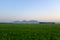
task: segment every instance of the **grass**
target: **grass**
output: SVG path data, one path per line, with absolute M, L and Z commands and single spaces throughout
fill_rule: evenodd
M 60 24 L 0 24 L 0 40 L 60 40 Z

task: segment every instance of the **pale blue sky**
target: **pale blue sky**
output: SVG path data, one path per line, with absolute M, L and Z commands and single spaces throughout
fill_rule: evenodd
M 0 21 L 8 21 L 21 20 L 34 20 L 45 21 L 49 21 L 60 22 L 60 0 L 0 0 Z

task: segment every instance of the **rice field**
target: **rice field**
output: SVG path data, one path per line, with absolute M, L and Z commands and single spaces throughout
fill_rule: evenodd
M 60 24 L 0 24 L 0 40 L 60 40 Z

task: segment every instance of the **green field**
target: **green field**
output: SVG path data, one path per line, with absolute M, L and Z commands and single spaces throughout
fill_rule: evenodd
M 0 24 L 0 40 L 60 40 L 60 24 Z

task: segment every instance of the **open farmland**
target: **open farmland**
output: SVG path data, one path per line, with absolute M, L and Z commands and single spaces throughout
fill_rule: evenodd
M 0 24 L 0 40 L 60 40 L 60 24 Z

